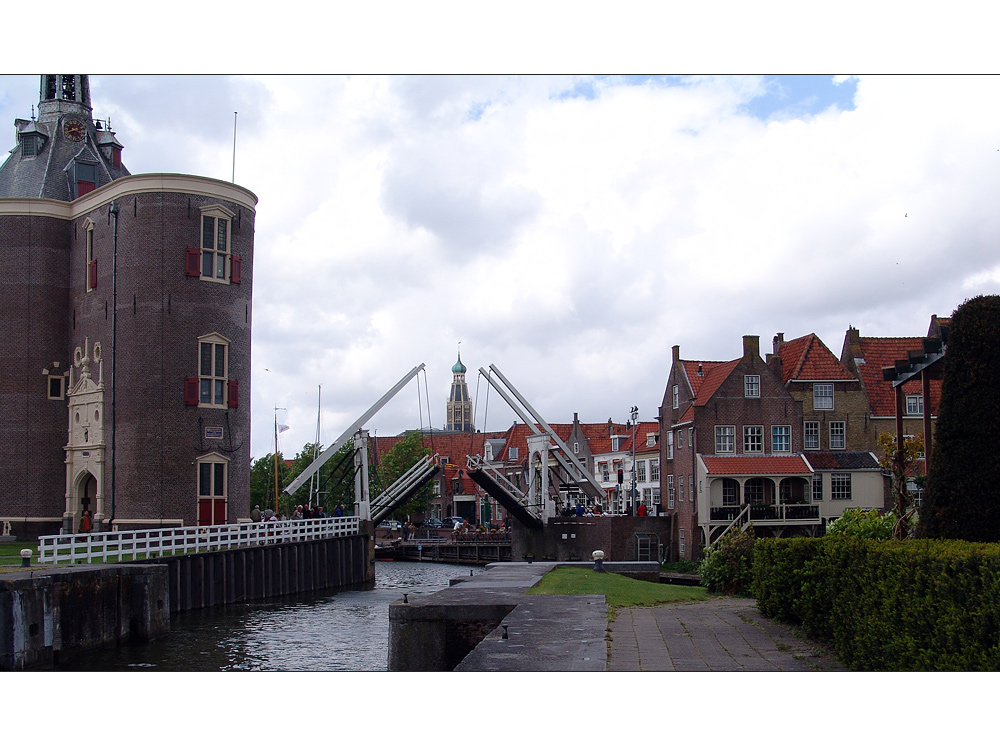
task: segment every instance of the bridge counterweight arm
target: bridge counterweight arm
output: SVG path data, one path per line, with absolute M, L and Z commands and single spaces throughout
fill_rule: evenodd
M 288 494 L 292 494 L 298 489 L 332 457 L 353 435 L 360 428 L 421 371 L 425 368 L 425 364 L 421 363 L 410 371 L 344 432 L 338 440 L 321 454 L 289 485 L 283 490 Z

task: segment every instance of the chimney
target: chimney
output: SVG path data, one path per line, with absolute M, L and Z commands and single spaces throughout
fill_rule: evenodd
M 853 371 L 853 360 L 862 357 L 860 345 L 860 331 L 852 326 L 849 326 L 845 338 L 841 361 L 848 365 Z
M 672 348 L 672 359 L 675 364 L 680 361 L 680 349 L 679 345 L 674 345 Z
M 759 335 L 743 335 L 743 361 L 747 364 L 752 365 L 755 359 L 759 358 Z
M 773 339 L 773 354 L 778 354 L 780 348 L 784 343 L 783 332 L 778 332 Z

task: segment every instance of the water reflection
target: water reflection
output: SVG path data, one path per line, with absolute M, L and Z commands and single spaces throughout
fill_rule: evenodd
M 388 604 L 399 599 L 403 588 L 412 596 L 427 594 L 448 586 L 450 578 L 469 576 L 470 566 L 406 562 L 379 562 L 376 568 L 376 586 L 374 590 L 347 591 L 331 595 L 320 595 L 279 603 L 255 604 L 191 611 L 171 618 L 171 634 L 163 639 L 100 652 L 60 664 L 59 670 L 100 671 L 146 670 L 190 672 L 215 671 L 371 671 L 387 669 L 388 625 Z

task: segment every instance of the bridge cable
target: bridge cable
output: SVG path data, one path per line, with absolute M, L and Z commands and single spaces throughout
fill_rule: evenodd
M 425 397 L 428 408 L 428 428 L 430 436 L 431 451 L 434 452 L 433 430 L 431 418 L 431 411 L 429 399 L 429 393 L 428 389 L 426 369 L 423 372 L 424 377 Z M 417 384 L 418 392 L 418 399 L 419 397 L 419 376 L 418 378 Z

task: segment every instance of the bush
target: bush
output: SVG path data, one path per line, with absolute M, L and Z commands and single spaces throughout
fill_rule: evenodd
M 706 551 L 700 566 L 701 584 L 713 592 L 720 592 L 732 595 L 747 595 L 751 587 L 752 579 L 753 549 L 755 540 L 752 525 L 744 533 L 737 530 L 731 531 Z
M 875 509 L 852 508 L 843 511 L 842 515 L 827 526 L 827 535 L 841 535 L 883 540 L 892 538 L 896 518 L 894 514 L 881 514 Z
M 840 660 L 852 670 L 997 670 L 1000 666 L 1000 546 L 957 541 L 907 540 L 877 540 L 847 536 L 831 536 L 820 539 L 764 539 L 754 547 L 753 588 L 761 613 L 803 627 L 803 631 L 832 643 Z

